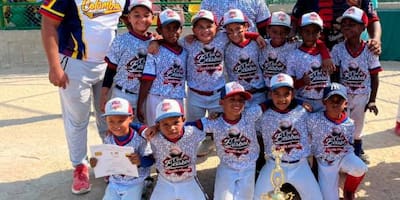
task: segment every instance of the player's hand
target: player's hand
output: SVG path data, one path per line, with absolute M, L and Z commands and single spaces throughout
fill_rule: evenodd
M 105 107 L 107 100 L 107 95 L 101 95 L 100 100 L 100 108 L 101 112 L 105 113 Z
M 96 167 L 97 163 L 97 158 L 93 157 L 91 157 L 89 161 L 91 168 L 92 168 Z
M 158 41 L 154 40 L 152 41 L 151 41 L 148 47 L 148 53 L 155 55 L 159 53 L 160 43 L 159 45 Z
M 369 102 L 366 106 L 365 111 L 369 110 L 369 111 L 374 113 L 376 117 L 377 114 L 378 115 L 379 110 L 378 109 L 375 103 L 376 102 Z
M 312 112 L 313 110 L 313 108 L 311 104 L 305 102 L 304 101 L 302 105 L 304 109 L 308 112 Z
M 194 43 L 193 42 L 196 38 L 194 34 L 190 34 L 186 36 L 185 37 L 184 39 L 186 43 L 190 44 Z
M 223 114 L 220 112 L 213 112 L 209 114 L 207 118 L 211 120 L 215 120 L 216 119 Z
M 328 74 L 332 74 L 336 69 L 336 68 L 334 64 L 332 59 L 324 59 L 322 62 L 322 70 L 327 72 Z
M 311 82 L 311 80 L 308 74 L 306 73 L 304 73 L 302 79 L 305 85 L 309 85 Z
M 136 153 L 130 153 L 132 154 L 127 154 L 126 156 L 130 161 L 132 164 L 140 166 L 139 165 L 141 164 L 140 160 L 140 156 Z
M 155 137 L 159 130 L 159 128 L 158 124 L 156 125 L 149 127 L 146 129 L 144 134 L 146 139 L 149 140 L 150 140 Z
M 54 86 L 61 87 L 64 89 L 66 88 L 69 83 L 69 79 L 67 75 L 61 67 L 61 66 L 58 67 L 50 68 L 49 73 L 49 80 Z
M 368 47 L 370 51 L 374 54 L 378 56 L 381 55 L 382 51 L 381 46 L 381 42 L 377 40 L 373 39 L 369 39 L 367 42 Z
M 267 43 L 266 43 L 264 38 L 262 36 L 258 36 L 255 41 L 257 42 L 259 48 L 261 49 L 266 47 L 267 45 Z

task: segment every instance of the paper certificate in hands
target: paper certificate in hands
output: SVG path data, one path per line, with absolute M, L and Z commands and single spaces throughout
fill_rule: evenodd
M 128 147 L 106 144 L 102 144 L 100 145 L 96 145 L 90 146 L 91 154 L 92 152 L 92 157 L 96 157 L 97 161 L 96 167 L 94 167 L 94 173 L 96 178 L 106 176 L 118 174 L 128 175 L 129 176 L 138 177 L 138 170 L 136 165 L 132 164 L 126 156 L 132 153 L 134 153 L 134 149 L 132 147 Z

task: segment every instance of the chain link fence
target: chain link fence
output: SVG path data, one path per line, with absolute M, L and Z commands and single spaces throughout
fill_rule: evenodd
M 0 0 L 0 30 L 19 30 L 40 29 L 41 16 L 39 12 L 40 5 L 42 0 Z M 185 26 L 190 26 L 191 16 L 199 10 L 201 1 L 181 0 L 155 0 L 154 5 L 154 12 L 156 16 L 159 12 L 167 7 L 171 8 L 179 12 L 185 20 Z M 290 12 L 296 0 L 266 0 L 267 3 L 271 11 L 282 10 Z M 400 8 L 400 0 L 379 0 L 380 6 L 381 3 L 390 2 L 388 8 Z M 154 16 L 153 25 L 155 25 L 157 17 Z

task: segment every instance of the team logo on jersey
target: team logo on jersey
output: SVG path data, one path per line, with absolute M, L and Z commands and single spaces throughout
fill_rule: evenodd
M 122 11 L 121 5 L 118 2 L 117 0 L 90 0 L 82 0 L 81 9 L 82 11 L 87 17 L 92 19 L 97 17 L 120 12 Z
M 263 64 L 261 65 L 261 69 L 265 78 L 270 78 L 275 75 L 282 72 L 286 72 L 286 65 L 281 62 L 278 58 L 277 53 L 274 51 L 270 52 L 269 51 L 267 58 Z
M 234 156 L 240 157 L 241 155 L 248 154 L 249 150 L 249 146 L 251 142 L 247 137 L 243 135 L 237 127 L 232 127 L 228 132 L 228 136 L 222 139 L 222 145 L 226 153 L 236 155 Z
M 210 47 L 209 45 L 205 45 L 201 52 L 200 52 L 194 57 L 194 61 L 197 68 L 196 71 L 201 73 L 201 72 L 205 71 L 210 75 L 211 75 L 216 71 L 222 71 L 222 67 L 223 55 L 218 49 L 214 47 Z
M 343 133 L 343 132 L 340 127 L 335 127 L 331 129 L 331 134 L 330 134 L 323 140 L 323 144 L 325 149 L 324 154 L 325 152 L 324 160 L 329 164 L 330 164 L 335 161 L 335 159 L 338 154 L 347 152 L 347 150 L 345 150 L 345 146 L 348 145 L 348 141 Z
M 354 91 L 355 90 L 362 88 L 365 88 L 365 85 L 363 83 L 367 78 L 367 74 L 363 71 L 361 69 L 358 65 L 358 64 L 354 62 L 350 62 L 348 67 L 345 71 L 344 69 L 342 76 L 343 80 L 343 84 L 349 88 Z
M 255 80 L 259 78 L 257 74 L 257 70 L 258 66 L 252 61 L 248 55 L 244 54 L 242 54 L 239 59 L 239 62 L 233 67 L 233 71 L 236 75 L 237 74 L 239 80 L 243 80 L 249 83 L 253 80 Z
M 175 60 L 173 64 L 168 70 L 164 72 L 164 84 L 172 84 L 175 88 L 177 85 L 181 85 L 185 82 L 183 81 L 184 79 L 185 73 L 180 61 L 179 60 Z
M 164 168 L 166 174 L 175 174 L 179 176 L 180 176 L 184 173 L 188 173 L 192 172 L 192 168 L 190 166 L 191 160 L 189 156 L 183 153 L 181 149 L 177 146 L 173 146 L 170 150 L 169 155 L 163 161 Z
M 131 79 L 140 78 L 142 75 L 145 64 L 146 58 L 147 53 L 145 49 L 142 48 L 138 50 L 138 54 L 127 63 L 126 66 L 125 66 L 128 73 L 128 79 Z
M 311 69 L 308 73 L 308 75 L 310 79 L 310 84 L 307 86 L 305 86 L 306 91 L 307 90 L 314 90 L 318 92 L 321 92 L 325 87 L 328 83 L 329 79 L 329 76 L 327 72 L 322 69 L 320 62 L 316 61 L 311 63 Z
M 284 120 L 279 122 L 279 126 L 277 130 L 274 133 L 272 137 L 272 141 L 274 145 L 276 145 L 277 150 L 278 149 L 282 149 L 283 148 L 285 150 L 286 154 L 290 154 L 291 150 L 294 149 L 302 149 L 302 146 L 300 142 L 300 133 L 295 129 L 290 121 L 286 121 Z

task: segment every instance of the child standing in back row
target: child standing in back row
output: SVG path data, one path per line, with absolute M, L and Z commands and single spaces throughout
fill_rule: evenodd
M 138 118 L 142 123 L 146 118 L 146 124 L 150 126 L 154 125 L 156 114 L 154 105 L 158 105 L 162 100 L 167 98 L 171 99 L 175 99 L 183 105 L 183 99 L 185 95 L 186 65 L 187 53 L 182 47 L 178 45 L 178 40 L 182 31 L 183 22 L 178 13 L 170 9 L 166 9 L 159 14 L 157 28 L 157 32 L 163 36 L 159 53 L 156 55 L 149 54 L 147 58 L 140 85 L 139 96 L 137 107 Z
M 106 118 L 106 122 L 109 130 L 109 133 L 104 140 L 104 144 L 109 144 L 121 146 L 133 147 L 134 153 L 127 155 L 131 163 L 138 166 L 139 177 L 134 177 L 121 174 L 114 174 L 109 177 L 109 184 L 108 184 L 104 195 L 103 200 L 125 200 L 123 199 L 141 200 L 144 186 L 144 179 L 150 175 L 150 167 L 154 161 L 152 155 L 145 155 L 146 140 L 143 138 L 128 125 L 133 121 L 134 117 L 132 108 L 128 101 L 122 98 L 112 98 L 106 103 L 104 117 Z M 97 164 L 97 159 L 93 156 L 90 160 L 90 164 L 93 169 Z
M 323 90 L 330 82 L 330 72 L 322 68 L 322 60 L 321 53 L 317 46 L 318 39 L 323 28 L 323 22 L 318 13 L 312 12 L 303 15 L 301 21 L 300 34 L 302 38 L 303 42 L 299 48 L 292 52 L 288 59 L 288 74 L 292 76 L 295 80 L 294 85 L 296 89 L 296 97 L 306 103 L 310 104 L 312 108 L 312 112 L 316 112 L 323 109 L 322 98 L 323 94 Z
M 103 83 L 100 103 L 102 111 L 104 112 L 104 106 L 108 99 L 110 89 L 114 82 L 114 86 L 112 89 L 112 97 L 120 97 L 129 101 L 135 112 L 137 103 L 140 84 L 140 80 L 142 76 L 147 54 L 147 48 L 152 38 L 152 34 L 148 30 L 152 22 L 153 15 L 152 10 L 152 2 L 148 0 L 132 0 L 129 9 L 128 20 L 130 23 L 131 27 L 130 31 L 119 36 L 114 39 L 105 59 L 108 64 Z

